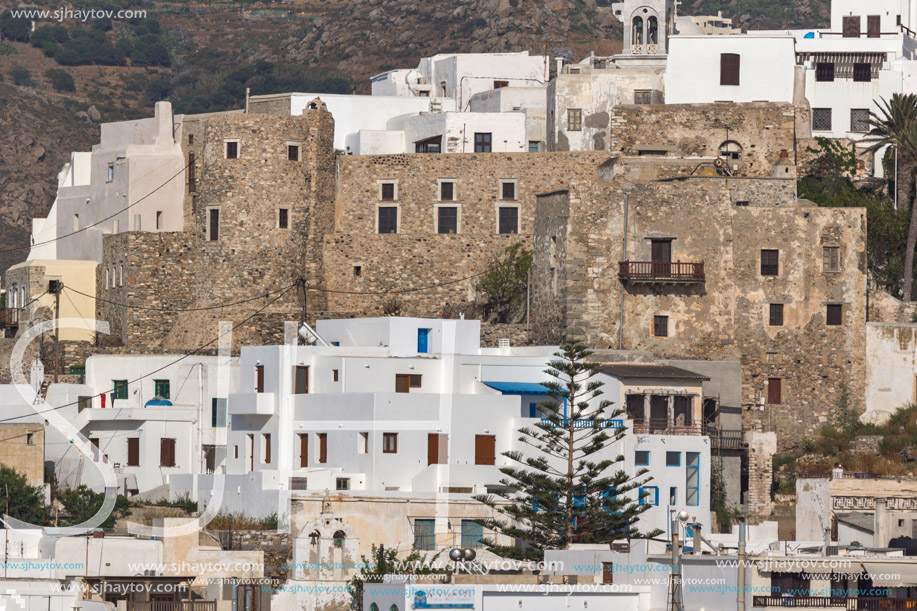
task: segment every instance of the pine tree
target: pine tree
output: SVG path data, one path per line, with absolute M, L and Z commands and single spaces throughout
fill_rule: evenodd
M 568 549 L 572 543 L 604 543 L 640 535 L 635 525 L 641 513 L 650 508 L 629 497 L 628 493 L 646 484 L 650 479 L 645 468 L 630 476 L 617 464 L 624 462 L 624 456 L 608 457 L 609 448 L 626 436 L 626 428 L 607 428 L 608 421 L 621 415 L 623 410 L 611 410 L 612 402 L 601 399 L 603 382 L 593 379 L 600 371 L 600 366 L 587 360 L 592 353 L 583 342 L 569 341 L 562 345 L 545 372 L 556 380 L 545 384 L 553 400 L 541 404 L 542 420 L 532 427 L 521 427 L 519 440 L 532 451 L 510 451 L 502 454 L 517 464 L 499 469 L 504 476 L 497 493 L 475 497 L 495 511 L 496 516 L 483 522 L 485 528 L 516 539 L 516 546 L 498 545 L 493 538 L 484 538 L 483 544 L 497 555 L 518 559 L 541 560 L 545 549 Z

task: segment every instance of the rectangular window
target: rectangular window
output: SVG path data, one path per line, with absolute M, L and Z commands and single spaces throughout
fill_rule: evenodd
M 336 490 L 350 490 L 350 478 L 336 478 Z M 338 540 L 335 541 L 336 546 L 341 547 L 337 543 Z
M 768 378 L 767 389 L 767 403 L 773 405 L 778 405 L 782 404 L 782 378 Z
M 158 230 L 162 229 L 162 211 L 156 211 L 155 220 L 155 228 Z
M 673 506 L 677 504 L 677 487 L 672 486 L 669 490 L 669 506 Z
M 528 141 L 528 152 L 532 153 L 536 153 L 540 151 L 540 142 L 538 141 Z
M 507 87 L 509 86 L 509 82 L 506 80 L 494 80 L 493 83 L 493 88 L 496 89 Z
M 227 399 L 223 398 L 212 398 L 212 427 L 217 428 L 222 428 L 227 426 Z
M 315 436 L 317 436 L 319 444 L 318 451 L 318 463 L 323 464 L 327 463 L 327 433 L 319 433 Z
M 308 377 L 309 367 L 305 366 L 296 366 L 294 369 L 294 385 L 293 394 L 308 394 L 309 390 L 308 381 Z
M 428 435 L 428 465 L 437 464 L 448 464 L 448 437 L 444 434 L 432 433 Z
M 86 409 L 90 409 L 92 406 L 92 396 L 78 396 L 78 413 Z
M 515 234 L 519 233 L 518 216 L 519 211 L 518 207 L 513 206 L 499 207 L 499 221 L 498 232 L 501 234 Z
M 639 451 L 635 451 L 635 466 L 649 466 L 650 451 L 641 451 L 637 450 Z
M 383 453 L 390 454 L 397 453 L 398 441 L 398 433 L 383 433 Z
M 495 465 L 495 436 L 491 435 L 475 435 L 475 465 Z
M 484 545 L 480 542 L 483 538 L 483 526 L 479 523 L 473 520 L 465 519 L 461 521 L 461 545 L 463 549 L 481 549 Z
M 278 228 L 283 229 L 289 229 L 289 210 L 285 208 L 279 208 L 278 211 Z
M 441 152 L 441 148 L 442 136 L 435 136 L 437 137 L 430 138 L 426 140 L 415 142 L 415 153 L 424 153 L 437 154 Z
M 415 374 L 396 374 L 396 388 L 395 392 L 400 393 L 409 393 L 411 388 L 421 388 L 422 376 Z
M 823 247 L 823 272 L 840 272 L 840 248 L 835 246 Z
M 140 456 L 139 447 L 139 438 L 127 438 L 127 466 L 140 466 L 139 458 Z
M 666 451 L 666 466 L 670 467 L 674 466 L 675 467 L 680 466 L 681 462 L 681 452 L 676 452 Z
M 835 79 L 835 64 L 832 62 L 818 62 L 816 65 L 816 82 L 833 82 Z
M 695 506 L 699 505 L 700 497 L 699 493 L 700 479 L 699 469 L 700 467 L 700 454 L 696 452 L 686 452 L 686 504 L 689 506 Z
M 485 133 L 475 132 L 474 137 L 474 152 L 492 152 L 492 133 Z
M 295 144 L 289 144 L 287 147 L 287 155 L 289 161 L 299 161 L 300 157 L 300 146 Z
M 208 235 L 208 241 L 219 241 L 220 225 L 220 210 L 216 208 L 208 210 L 209 217 L 208 228 L 209 228 Z
M 580 109 L 571 108 L 567 110 L 567 116 L 568 122 L 567 131 L 582 131 L 582 110 Z
M 668 337 L 668 316 L 654 316 L 653 333 L 655 337 Z
M 645 505 L 658 506 L 658 486 L 648 486 L 638 488 L 639 501 L 639 505 Z
M 272 455 L 272 438 L 271 434 L 262 434 L 262 443 L 263 463 L 267 464 L 271 463 Z
M 720 86 L 736 86 L 740 85 L 740 55 L 731 53 L 723 53 L 721 56 L 721 64 L 720 69 L 721 73 Z
M 641 105 L 645 105 L 652 104 L 652 91 L 648 90 L 638 90 L 634 92 L 634 104 Z
M 369 433 L 367 432 L 358 432 L 358 454 L 364 454 L 368 453 Z M 397 449 L 397 442 L 396 447 Z
M 395 183 L 391 182 L 386 182 L 380 184 L 380 199 L 383 201 L 394 201 L 396 198 L 396 187 Z
M 113 182 L 114 178 L 114 163 L 109 163 L 107 169 L 107 182 Z
M 602 584 L 613 584 L 613 572 L 614 562 L 602 562 Z
M 783 326 L 784 322 L 784 304 L 770 304 L 769 309 L 769 326 Z
M 414 550 L 431 551 L 435 549 L 435 519 L 414 519 Z
M 154 380 L 154 396 L 160 397 L 164 399 L 170 399 L 170 380 Z
M 844 16 L 842 20 L 842 34 L 844 38 L 859 38 L 861 34 L 861 16 Z
M 114 388 L 112 400 L 127 399 L 128 397 L 128 380 L 113 380 L 113 387 Z
M 338 382 L 339 380 L 339 371 L 338 369 L 334 369 L 332 370 L 333 382 Z
M 839 326 L 843 324 L 843 304 L 828 304 L 826 314 L 826 324 L 830 326 Z
M 760 272 L 762 276 L 777 276 L 779 273 L 779 250 L 765 250 L 761 250 L 761 270 Z
M 870 114 L 868 109 L 851 109 L 850 121 L 851 123 L 850 130 L 851 132 L 864 133 L 870 130 L 869 120 Z
M 853 80 L 856 82 L 871 82 L 872 78 L 872 68 L 870 63 L 854 63 Z
M 255 368 L 255 393 L 263 393 L 265 385 L 264 384 L 264 365 L 257 365 Z
M 308 436 L 307 432 L 302 434 L 298 434 L 299 439 L 300 453 L 300 468 L 304 468 L 308 467 Z
M 236 141 L 226 141 L 225 144 L 225 155 L 226 159 L 237 159 L 239 156 L 239 143 Z
M 176 465 L 175 458 L 175 439 L 161 438 L 160 461 L 160 467 L 173 467 Z
M 458 208 L 454 206 L 440 206 L 437 210 L 437 232 L 440 234 L 456 234 L 458 226 Z
M 501 184 L 501 199 L 505 201 L 516 201 L 516 183 L 512 181 L 502 181 Z
M 815 131 L 832 131 L 832 108 L 812 108 L 812 129 Z
M 429 337 L 432 329 L 428 328 L 419 328 L 417 332 L 417 352 L 420 354 L 425 354 L 429 353 Z
M 867 38 L 879 38 L 881 35 L 881 17 L 878 15 L 871 15 L 867 17 Z
M 195 153 L 189 153 L 188 158 L 188 193 L 196 193 L 196 176 Z M 139 230 L 139 228 L 135 228 L 135 230 Z
M 454 201 L 455 197 L 455 183 L 451 181 L 441 181 L 440 184 L 440 201 Z
M 397 226 L 398 208 L 393 206 L 383 206 L 378 208 L 378 234 L 397 234 Z

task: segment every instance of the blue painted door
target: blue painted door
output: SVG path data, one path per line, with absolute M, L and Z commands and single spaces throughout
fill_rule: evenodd
M 431 329 L 426 328 L 418 329 L 417 344 L 417 352 L 420 354 L 425 354 L 429 352 L 429 336 Z

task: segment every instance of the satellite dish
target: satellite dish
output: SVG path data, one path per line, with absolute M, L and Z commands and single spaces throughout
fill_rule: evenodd
M 723 158 L 717 157 L 714 162 L 713 161 L 714 165 L 717 169 L 722 169 L 726 166 L 726 162 Z

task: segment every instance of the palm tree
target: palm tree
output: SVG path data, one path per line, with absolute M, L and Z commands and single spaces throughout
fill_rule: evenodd
M 911 168 L 910 180 L 914 181 L 917 189 L 917 173 L 913 169 L 917 163 L 917 94 L 901 94 L 895 93 L 890 100 L 880 99 L 878 104 L 879 112 L 870 111 L 870 116 L 867 122 L 871 129 L 864 141 L 870 143 L 869 152 L 874 153 L 888 145 L 896 148 L 899 159 L 905 167 Z M 903 300 L 913 301 L 912 293 L 914 266 L 914 252 L 917 245 L 917 200 L 911 205 L 911 216 L 908 233 L 903 278 Z

